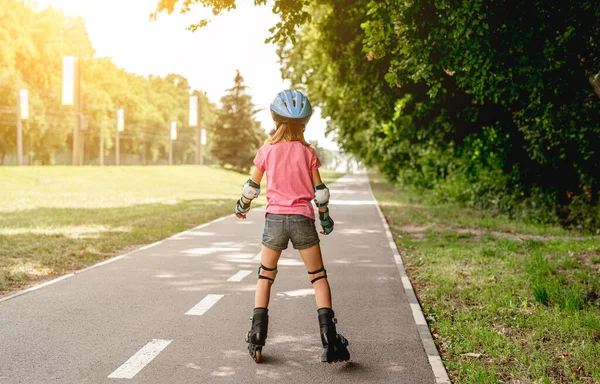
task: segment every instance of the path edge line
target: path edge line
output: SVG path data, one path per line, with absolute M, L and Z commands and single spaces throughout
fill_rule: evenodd
M 0 303 L 4 302 L 34 291 L 70 278 L 88 271 L 111 263 L 118 260 L 134 254 L 140 251 L 149 249 L 166 241 L 177 238 L 186 234 L 203 228 L 215 223 L 225 220 L 230 217 L 235 216 L 235 214 L 232 214 L 223 216 L 189 229 L 153 243 L 141 246 L 129 252 L 106 259 L 105 259 L 87 267 L 58 277 L 54 279 L 46 281 L 23 290 L 21 290 L 0 298 Z
M 385 229 L 386 235 L 398 269 L 405 292 L 407 296 L 416 326 L 424 348 L 436 380 L 436 384 L 451 384 L 450 380 L 427 324 L 419 302 L 413 288 L 394 240 L 388 224 L 371 187 L 369 174 L 366 172 L 369 192 L 376 203 L 376 207 L 381 220 Z

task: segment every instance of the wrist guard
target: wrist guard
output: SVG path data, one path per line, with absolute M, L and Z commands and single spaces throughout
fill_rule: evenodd
M 252 200 L 259 196 L 260 192 L 260 185 L 255 181 L 251 178 L 249 179 L 244 184 L 242 190 L 242 196 L 251 201 Z
M 315 203 L 318 208 L 323 208 L 327 207 L 329 202 L 330 196 L 329 190 L 325 184 L 324 183 L 320 183 L 314 187 L 315 195 Z
M 247 213 L 250 209 L 250 202 L 246 204 L 243 201 L 241 197 L 237 202 L 236 206 L 234 209 L 234 213 L 237 214 L 243 214 Z
M 329 215 L 329 210 L 328 210 L 324 212 L 319 212 L 319 219 L 325 233 L 325 234 L 329 234 L 333 231 L 334 227 L 334 222 L 330 216 Z

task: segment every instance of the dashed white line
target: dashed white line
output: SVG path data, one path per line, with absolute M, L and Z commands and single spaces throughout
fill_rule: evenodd
M 154 339 L 148 343 L 137 352 L 115 371 L 108 376 L 108 378 L 118 378 L 131 379 L 138 373 L 160 353 L 165 348 L 173 341 L 171 340 Z
M 260 261 L 261 259 L 261 252 L 260 252 L 252 259 L 255 261 Z
M 227 281 L 232 282 L 238 282 L 245 278 L 247 276 L 253 272 L 250 270 L 240 270 L 234 275 L 227 280 Z
M 190 315 L 199 316 L 203 315 L 206 312 L 221 299 L 224 295 L 209 294 L 197 304 L 186 313 L 186 315 Z

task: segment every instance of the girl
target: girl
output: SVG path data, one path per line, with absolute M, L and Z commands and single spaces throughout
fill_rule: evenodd
M 287 90 L 278 94 L 269 108 L 277 127 L 268 143 L 260 148 L 254 160 L 255 168 L 250 179 L 243 185 L 242 196 L 235 206 L 236 217 L 245 219 L 252 200 L 259 195 L 261 178 L 267 172 L 267 203 L 265 225 L 262 242 L 261 264 L 259 268 L 251 330 L 247 333 L 246 340 L 251 355 L 258 364 L 261 360 L 262 348 L 267 337 L 268 323 L 268 308 L 271 287 L 276 276 L 278 261 L 282 251 L 287 248 L 289 240 L 299 252 L 304 262 L 315 291 L 323 350 L 321 361 L 330 363 L 349 360 L 348 342 L 336 329 L 330 290 L 319 244 L 320 240 L 315 228 L 315 216 L 311 201 L 315 200 L 324 235 L 332 233 L 334 224 L 328 212 L 329 191 L 321 179 L 318 169 L 321 165 L 316 152 L 304 139 L 304 129 L 312 114 L 312 109 L 308 100 L 301 92 Z

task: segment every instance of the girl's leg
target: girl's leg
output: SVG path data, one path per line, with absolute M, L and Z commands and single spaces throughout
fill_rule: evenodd
M 276 270 L 278 261 L 282 252 L 282 251 L 268 248 L 263 245 L 261 252 L 261 264 L 266 268 L 275 270 L 270 271 L 263 268 L 259 269 L 259 275 L 272 279 L 275 279 L 277 272 Z M 270 293 L 273 282 L 269 279 L 259 278 L 257 282 L 255 297 L 255 308 L 267 308 L 270 300 Z
M 336 321 L 332 307 L 331 293 L 323 263 L 319 244 L 315 246 L 305 249 L 299 251 L 308 270 L 310 278 L 314 288 L 318 310 L 318 316 L 321 339 L 323 347 L 321 361 L 330 363 L 350 360 L 350 355 L 347 348 L 349 343 L 342 335 L 337 333 L 336 326 Z
M 311 281 L 316 278 L 326 276 L 323 263 L 320 245 L 316 245 L 305 249 L 299 250 L 301 256 L 309 273 L 310 271 L 320 271 L 317 273 L 309 274 L 309 278 Z M 313 283 L 315 293 L 317 308 L 332 308 L 332 302 L 330 288 L 327 278 L 321 278 Z

